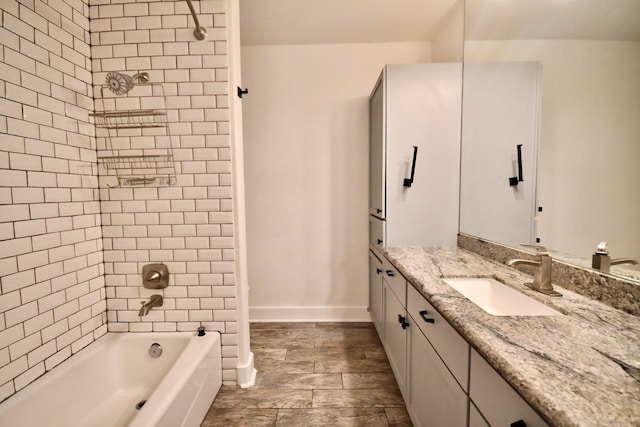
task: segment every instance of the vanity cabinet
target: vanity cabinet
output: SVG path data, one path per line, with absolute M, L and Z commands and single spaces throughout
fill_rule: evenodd
M 383 315 L 383 281 L 382 277 L 383 271 L 383 266 L 382 262 L 374 252 L 370 249 L 369 254 L 369 306 L 370 312 L 374 325 L 381 340 L 384 340 Z
M 407 408 L 414 425 L 418 427 L 442 426 L 453 427 L 465 427 L 467 423 L 467 410 L 468 400 L 467 396 L 443 361 L 423 334 L 420 329 L 414 326 L 421 321 L 410 316 L 410 321 L 408 347 L 408 372 L 407 379 L 408 395 L 406 400 Z
M 478 427 L 549 427 L 544 421 L 528 404 L 469 344 L 420 292 L 413 287 L 385 257 L 379 258 L 374 250 L 370 250 L 371 289 L 371 313 L 397 382 L 404 399 L 413 424 L 417 426 Z
M 484 417 L 490 426 L 548 427 L 548 425 L 520 396 L 476 351 L 472 349 L 470 363 L 470 399 Z
M 383 279 L 384 315 L 384 337 L 383 344 L 390 364 L 401 392 L 406 401 L 407 397 L 406 393 L 407 369 L 407 337 L 408 321 L 404 303 L 400 301 L 390 286 L 385 279 Z

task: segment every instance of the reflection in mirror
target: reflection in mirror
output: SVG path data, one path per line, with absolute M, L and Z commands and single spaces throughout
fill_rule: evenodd
M 464 202 L 465 188 L 481 181 L 484 168 L 473 162 L 483 162 L 481 155 L 468 156 L 464 153 L 481 153 L 485 148 L 478 145 L 478 136 L 470 132 L 468 124 L 480 120 L 494 100 L 487 95 L 487 103 L 468 104 L 467 92 L 477 63 L 539 63 L 541 70 L 539 77 L 540 110 L 537 185 L 532 188 L 532 200 L 527 221 L 506 221 L 498 214 L 481 218 L 482 228 L 475 230 L 467 226 L 479 220 L 471 218 L 481 210 L 461 208 L 461 232 L 513 246 L 530 230 L 535 230 L 531 238 L 559 253 L 566 254 L 566 261 L 588 266 L 599 242 L 606 241 L 611 259 L 628 258 L 640 260 L 640 21 L 640 2 L 636 0 L 598 0 L 588 1 L 520 0 L 516 2 L 488 0 L 467 0 L 465 4 L 463 127 L 462 155 L 464 160 L 462 170 L 461 206 Z M 488 210 L 512 210 L 513 205 L 489 206 L 496 197 L 492 186 L 472 186 L 474 198 Z M 611 273 L 640 276 L 638 266 L 625 264 L 611 266 Z M 513 125 L 507 117 L 494 117 L 492 125 L 498 133 Z M 521 142 L 511 141 L 513 147 Z

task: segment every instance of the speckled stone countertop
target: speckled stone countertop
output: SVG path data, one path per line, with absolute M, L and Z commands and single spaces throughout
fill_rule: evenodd
M 626 313 L 562 288 L 560 283 L 553 286 L 564 295 L 560 298 L 552 298 L 530 290 L 523 283 L 531 281 L 531 277 L 510 268 L 461 249 L 442 249 L 413 247 L 387 248 L 384 254 L 413 285 L 496 370 L 553 426 L 640 426 L 640 318 Z M 453 277 L 492 277 L 562 312 L 561 316 L 532 317 L 494 316 L 487 313 L 439 279 Z

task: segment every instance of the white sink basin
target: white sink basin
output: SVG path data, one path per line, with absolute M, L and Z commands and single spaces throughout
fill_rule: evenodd
M 541 316 L 560 315 L 561 313 L 515 290 L 493 279 L 487 278 L 451 278 L 453 279 L 442 279 L 448 284 L 488 313 L 497 316 Z

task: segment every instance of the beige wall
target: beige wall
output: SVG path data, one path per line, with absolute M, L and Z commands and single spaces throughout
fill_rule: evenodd
M 465 60 L 484 61 L 519 61 L 540 60 L 543 65 L 541 136 L 539 158 L 539 204 L 544 208 L 538 219 L 538 229 L 542 244 L 559 251 L 589 257 L 599 241 L 607 241 L 614 257 L 640 257 L 640 193 L 638 186 L 640 179 L 640 42 L 531 40 L 527 41 L 465 41 Z
M 248 255 L 251 319 L 368 319 L 368 266 L 367 262 L 368 222 L 368 98 L 384 64 L 430 62 L 430 46 L 426 43 L 390 43 L 380 44 L 290 45 L 286 46 L 242 46 L 243 84 L 249 88 L 250 95 L 243 99 Z

